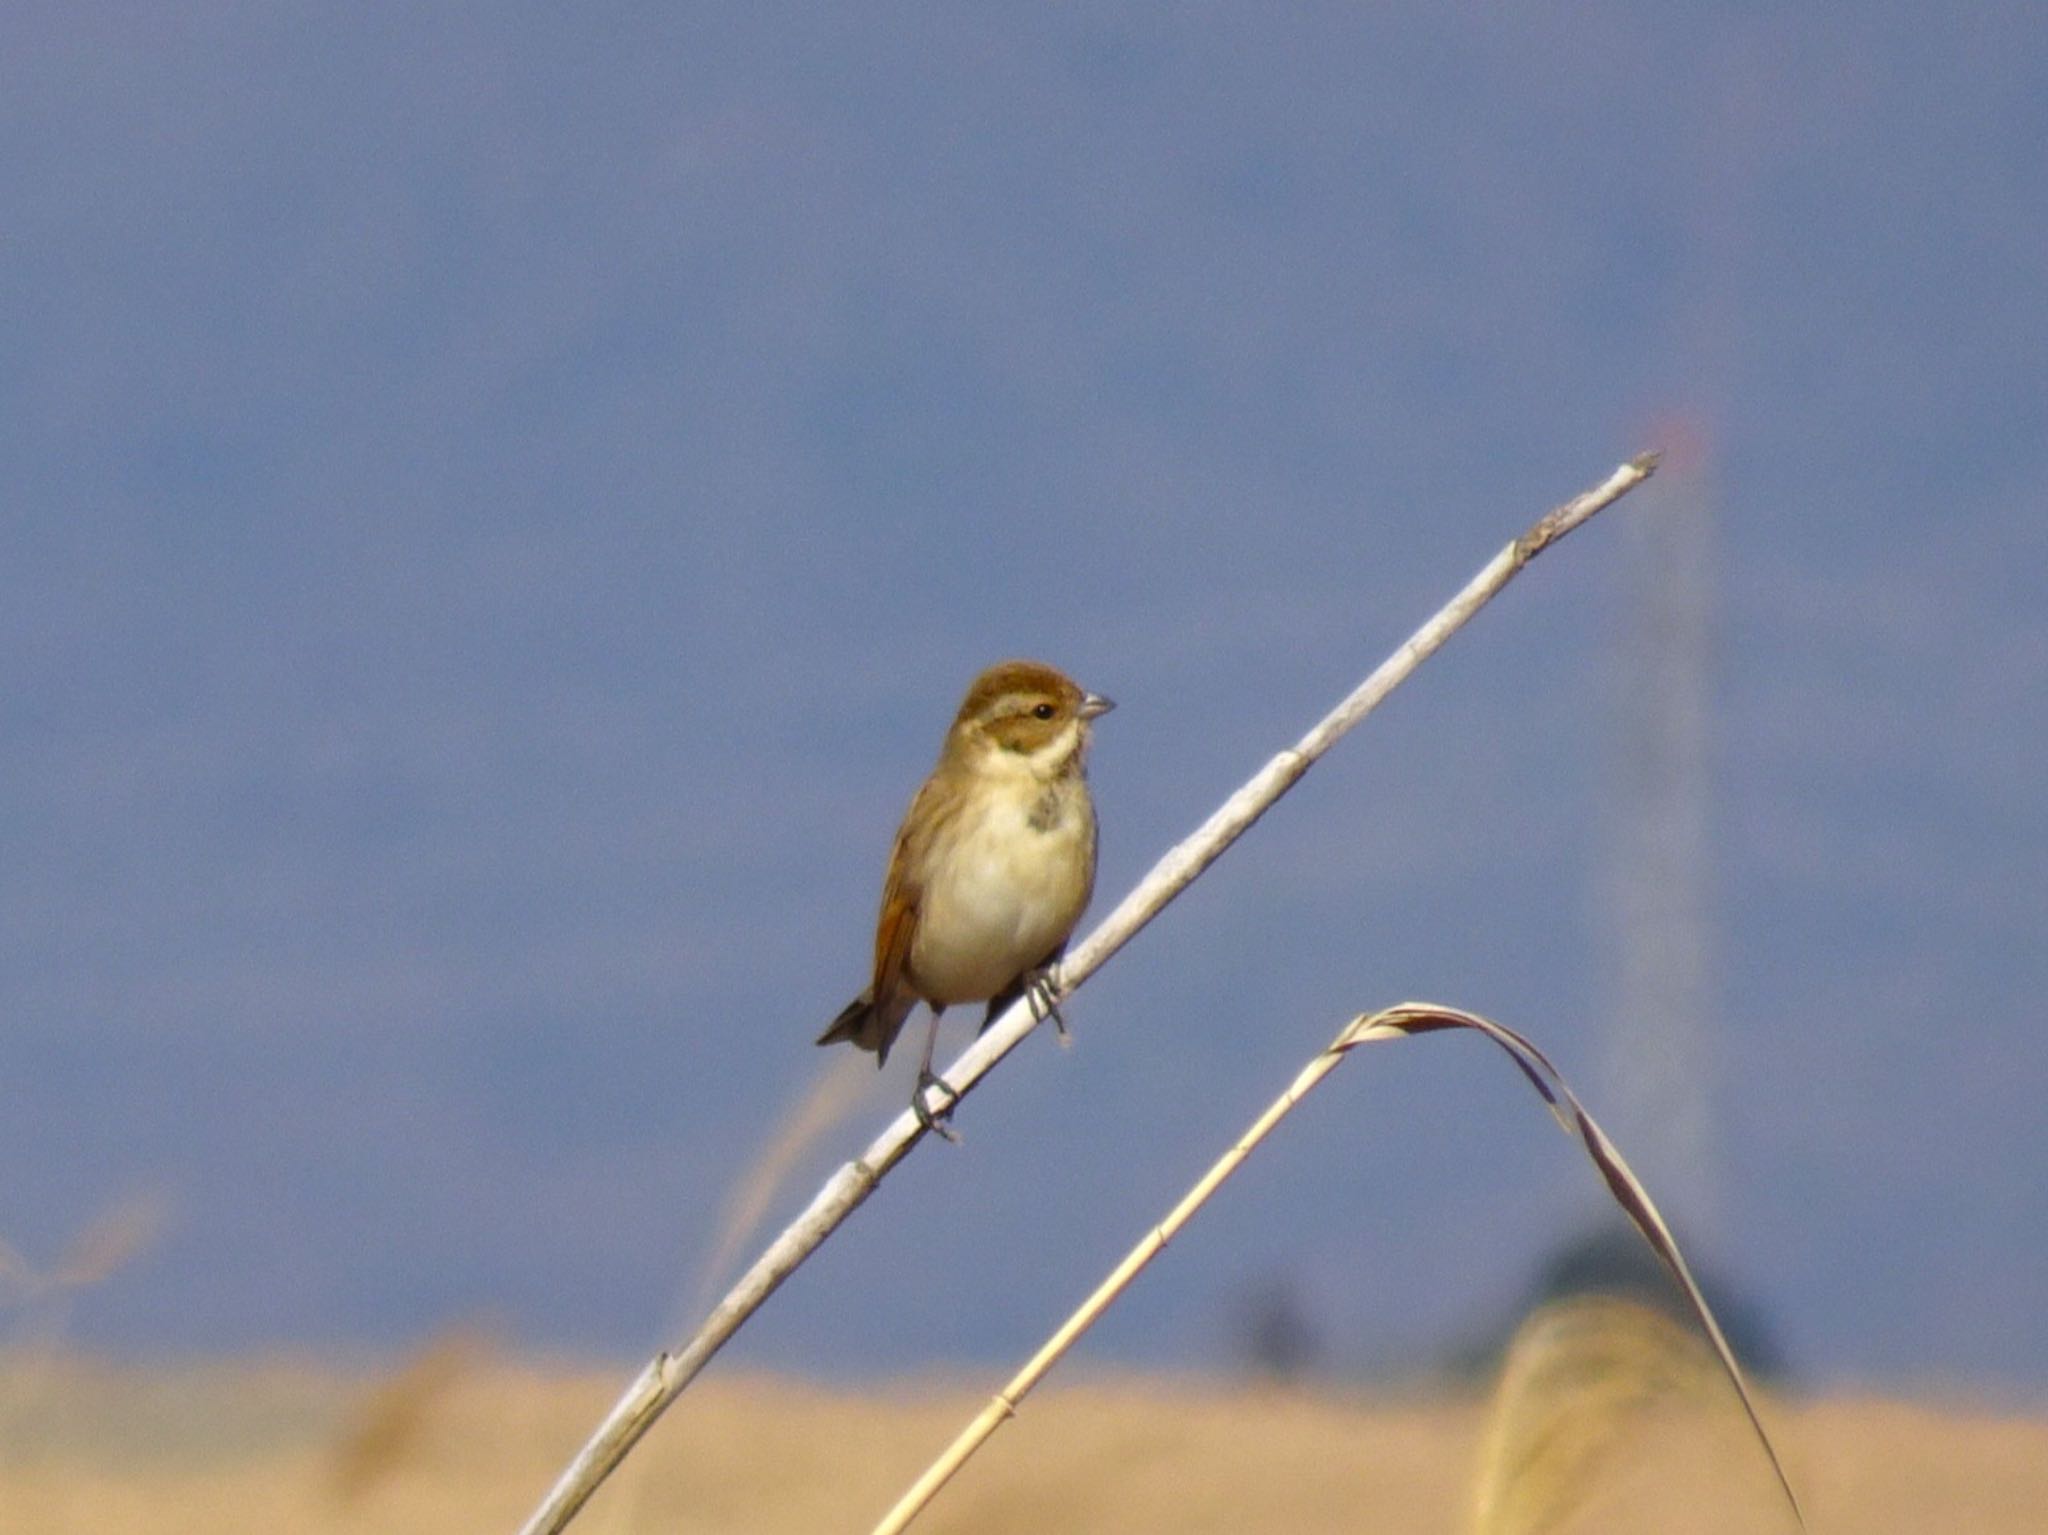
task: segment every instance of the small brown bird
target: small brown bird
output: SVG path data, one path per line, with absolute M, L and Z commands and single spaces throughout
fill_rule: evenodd
M 916 794 L 897 835 L 883 891 L 871 985 L 826 1028 L 819 1045 L 847 1040 L 885 1060 L 908 1014 L 923 1000 L 932 1012 L 912 1106 L 922 1124 L 939 1130 L 924 1094 L 940 1081 L 930 1070 L 939 1017 L 951 1004 L 988 1001 L 983 1028 L 1026 991 L 1056 1020 L 1049 978 L 1092 894 L 1098 828 L 1084 773 L 1092 721 L 1114 706 L 1045 664 L 1017 659 L 992 666 L 975 679 L 960 706 L 934 770 Z

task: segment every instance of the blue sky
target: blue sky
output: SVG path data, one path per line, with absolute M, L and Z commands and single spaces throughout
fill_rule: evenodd
M 1592 1099 L 1614 1052 L 1612 911 L 1603 906 L 1628 632 L 1624 518 L 1713 515 L 1713 1117 L 1715 1202 L 1711 1257 L 1757 1301 L 1805 1377 L 2039 1394 L 2048 1384 L 2048 944 L 2046 746 L 2048 51 L 2031 7 L 1662 7 L 944 9 L 412 7 L 12 5 L 0 19 L 0 783 L 0 1238 L 35 1257 L 129 1190 L 162 1189 L 171 1220 L 152 1253 L 76 1308 L 79 1340 L 163 1349 L 393 1345 L 480 1313 L 547 1348 L 639 1352 L 692 1292 L 722 1190 L 826 1061 L 809 1041 L 858 984 L 886 843 L 968 677 L 1001 655 L 1039 654 L 1121 701 L 1095 752 L 1107 903 L 1535 514 L 1674 432 L 1702 450 L 1530 574 L 1073 1003 L 1074 1051 L 1031 1041 L 969 1106 L 966 1148 L 922 1151 L 735 1348 L 755 1364 L 849 1372 L 1008 1356 L 1040 1334 L 1350 1012 L 1421 994 L 1486 1011 L 1542 1040 Z M 1411 1361 L 1488 1323 L 1594 1201 L 1591 1177 L 1495 1058 L 1437 1040 L 1353 1066 L 1095 1339 L 1098 1357 L 1156 1364 L 1227 1362 L 1240 1297 L 1285 1277 L 1343 1361 Z M 789 1195 L 863 1140 L 906 1085 L 890 1075 Z M 1615 1103 L 1609 1125 L 1657 1185 L 1657 1132 Z

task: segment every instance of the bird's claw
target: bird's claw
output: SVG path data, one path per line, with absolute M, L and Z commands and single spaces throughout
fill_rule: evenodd
M 1026 996 L 1035 1024 L 1051 1020 L 1062 1042 L 1068 1041 L 1068 1030 L 1058 1005 L 1058 991 L 1050 970 L 1035 975 L 1026 988 Z
M 912 1097 L 912 1112 L 921 1128 L 955 1144 L 960 1144 L 960 1134 L 947 1123 L 961 1096 L 940 1076 L 927 1068 L 920 1071 Z M 940 1090 L 945 1098 L 943 1105 L 935 1110 L 927 1103 L 926 1093 L 933 1088 Z

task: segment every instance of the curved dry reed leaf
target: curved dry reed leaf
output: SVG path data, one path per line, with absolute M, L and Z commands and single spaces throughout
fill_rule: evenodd
M 1563 1129 L 1581 1143 L 1619 1207 L 1664 1264 L 1713 1347 L 1724 1372 L 1735 1391 L 1794 1517 L 1804 1529 L 1804 1516 L 1779 1457 L 1767 1433 L 1736 1358 L 1667 1225 L 1648 1192 L 1612 1142 L 1582 1106 L 1557 1069 L 1534 1044 L 1513 1030 L 1472 1013 L 1430 1004 L 1408 1003 L 1355 1019 L 1331 1049 L 1341 1051 L 1372 1041 L 1459 1029 L 1478 1031 L 1505 1051 L 1544 1100 Z

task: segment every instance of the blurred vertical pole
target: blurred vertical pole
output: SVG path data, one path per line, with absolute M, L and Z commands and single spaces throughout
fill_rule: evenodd
M 1603 1101 L 1645 1178 L 1681 1230 L 1709 1254 L 1718 1243 L 1722 1204 L 1714 1122 L 1719 1074 L 1716 922 L 1714 918 L 1711 742 L 1716 573 L 1713 504 L 1703 432 L 1691 421 L 1665 426 L 1667 476 L 1656 514 L 1632 522 L 1625 541 L 1624 643 L 1618 650 L 1613 806 L 1603 900 L 1611 944 L 1611 1001 L 1601 1058 Z
M 1739 388 L 1749 316 L 1744 299 L 1756 187 L 1772 143 L 1774 48 L 1769 24 L 1731 14 L 1703 54 L 1696 125 L 1674 185 L 1691 191 L 1680 211 L 1684 253 L 1671 302 L 1672 412 L 1657 436 L 1669 449 L 1649 515 L 1633 519 L 1626 530 L 1612 772 L 1615 794 L 1602 887 L 1603 927 L 1613 944 L 1601 1087 L 1616 1129 L 1679 1229 L 1711 1260 L 1726 1236 L 1717 1110 L 1729 1051 L 1720 1006 L 1715 825 L 1715 688 L 1720 586 L 1721 443 Z

